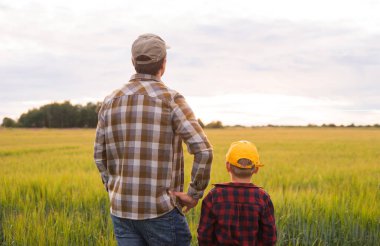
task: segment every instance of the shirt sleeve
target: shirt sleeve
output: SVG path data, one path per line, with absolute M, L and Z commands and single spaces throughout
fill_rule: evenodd
M 108 181 L 109 176 L 107 168 L 107 162 L 105 138 L 104 120 L 103 111 L 103 106 L 102 106 L 98 114 L 98 122 L 96 130 L 96 134 L 94 146 L 94 157 L 95 163 L 101 175 L 102 181 L 105 185 Z
M 216 245 L 216 243 L 215 228 L 214 228 L 216 220 L 215 216 L 212 211 L 212 196 L 210 192 L 203 200 L 202 203 L 201 214 L 197 232 L 198 232 L 198 242 L 199 246 L 209 246 Z
M 263 213 L 260 217 L 261 236 L 260 241 L 260 245 L 275 245 L 275 244 L 277 240 L 277 233 L 276 229 L 274 213 L 274 209 L 273 204 L 269 196 L 268 195 L 268 199 L 265 201 L 266 205 L 264 209 L 263 208 Z
M 193 165 L 191 175 L 191 181 L 188 190 L 188 194 L 196 199 L 202 198 L 203 193 L 209 182 L 210 178 L 211 165 L 213 156 L 212 148 L 202 128 L 195 117 L 193 112 L 182 95 L 177 94 L 174 100 L 173 106 L 173 128 L 176 134 L 178 134 L 183 140 L 187 146 L 187 149 L 190 154 L 194 155 Z

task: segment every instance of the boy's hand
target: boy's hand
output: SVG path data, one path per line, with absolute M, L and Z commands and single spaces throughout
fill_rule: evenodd
M 186 213 L 191 209 L 197 205 L 198 201 L 198 199 L 195 199 L 187 194 L 188 193 L 174 191 L 170 191 L 170 194 L 176 196 L 179 200 L 180 204 L 182 205 L 184 209 L 183 212 Z

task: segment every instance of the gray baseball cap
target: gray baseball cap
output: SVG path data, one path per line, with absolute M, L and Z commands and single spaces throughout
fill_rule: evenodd
M 170 48 L 166 44 L 164 40 L 158 36 L 157 35 L 148 33 L 149 34 L 144 34 L 139 36 L 134 42 L 132 45 L 132 59 L 134 60 L 135 64 L 148 64 L 157 62 L 164 58 L 166 55 L 166 49 Z M 136 58 L 143 55 L 146 56 L 150 58 L 150 60 L 144 61 L 137 61 Z

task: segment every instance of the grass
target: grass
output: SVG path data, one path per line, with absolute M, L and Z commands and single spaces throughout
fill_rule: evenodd
M 261 186 L 271 195 L 275 208 L 279 245 L 377 245 L 380 239 L 380 129 L 370 128 L 266 128 L 244 129 L 235 129 L 207 130 L 207 134 L 214 147 L 215 154 L 210 183 L 227 182 L 228 176 L 224 167 L 224 156 L 231 142 L 242 139 L 250 140 L 258 146 L 262 161 L 265 165 L 253 179 L 254 183 Z M 116 245 L 113 235 L 112 223 L 109 216 L 109 202 L 92 159 L 94 130 L 8 129 L 0 129 L 0 245 Z M 200 211 L 199 205 L 186 215 L 193 235 L 193 245 L 196 245 L 196 232 Z M 186 183 L 188 183 L 192 157 L 186 154 Z

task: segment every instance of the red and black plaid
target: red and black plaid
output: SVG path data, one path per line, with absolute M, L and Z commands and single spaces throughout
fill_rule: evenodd
M 269 195 L 261 188 L 249 183 L 227 183 L 223 184 L 216 184 L 215 186 L 203 200 L 202 207 L 201 216 L 198 229 L 198 241 L 200 246 L 205 245 L 274 245 L 277 239 L 277 235 L 274 214 L 274 208 Z

